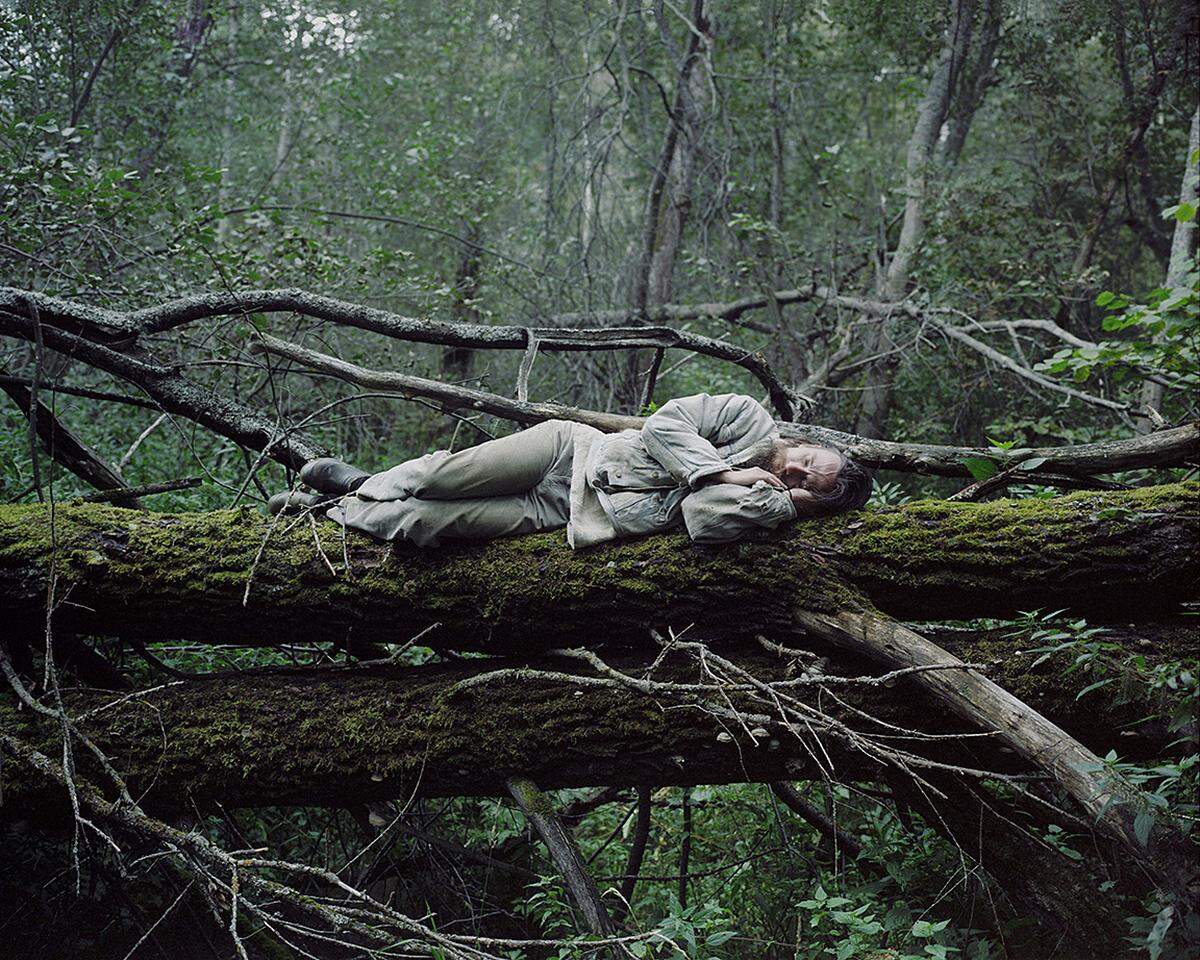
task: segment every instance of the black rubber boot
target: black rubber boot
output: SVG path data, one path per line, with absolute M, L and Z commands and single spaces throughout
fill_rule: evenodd
M 325 494 L 333 496 L 341 496 L 354 492 L 371 474 L 333 458 L 317 458 L 306 463 L 300 472 L 300 479 L 302 483 Z
M 275 515 L 282 512 L 291 514 L 298 513 L 305 509 L 312 509 L 331 502 L 331 497 L 319 494 L 309 494 L 297 491 L 284 491 L 271 497 L 267 504 L 267 509 L 270 514 Z

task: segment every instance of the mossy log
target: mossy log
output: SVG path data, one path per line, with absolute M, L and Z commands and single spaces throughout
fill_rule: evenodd
M 646 643 L 648 628 L 695 628 L 708 637 L 796 633 L 795 608 L 832 612 L 861 606 L 863 595 L 882 611 L 901 618 L 939 619 L 996 615 L 1049 607 L 1127 620 L 1160 615 L 1197 594 L 1198 482 L 1111 493 L 1083 492 L 1053 499 L 964 504 L 930 501 L 794 524 L 775 536 L 717 547 L 695 546 L 682 534 L 656 536 L 579 552 L 568 550 L 561 532 L 429 550 L 376 543 L 326 522 L 275 525 L 252 509 L 192 514 L 140 513 L 98 504 L 60 504 L 51 515 L 46 505 L 0 506 L 0 605 L 9 628 L 41 631 L 50 569 L 56 572 L 56 628 L 152 639 L 184 637 L 211 642 L 271 643 L 280 638 L 404 641 L 438 623 L 421 641 L 430 646 L 529 654 L 552 647 L 604 642 Z
M 132 792 L 163 813 L 221 802 L 226 808 L 282 804 L 342 805 L 407 796 L 507 795 L 506 778 L 527 776 L 544 789 L 599 785 L 683 785 L 813 778 L 813 749 L 770 718 L 760 721 L 768 735 L 755 735 L 720 715 L 720 697 L 707 710 L 673 705 L 672 697 L 561 679 L 561 673 L 595 676 L 576 660 L 470 660 L 414 668 L 387 665 L 262 672 L 178 682 L 133 695 L 85 689 L 64 691 L 68 710 L 128 780 Z M 1031 667 L 1035 654 L 1022 654 L 1020 640 L 992 638 L 956 651 L 995 664 L 990 675 L 1102 754 L 1111 747 L 1136 760 L 1158 755 L 1176 734 L 1143 723 L 1148 703 L 1100 691 L 1075 699 L 1091 677 L 1078 673 L 1064 680 L 1053 662 Z M 846 702 L 888 723 L 938 734 L 973 732 L 904 677 L 885 687 L 833 687 Z M 1022 769 L 1014 754 L 997 753 L 991 739 L 975 737 L 918 742 L 917 748 L 944 762 L 1012 771 Z M 5 683 L 0 694 L 0 728 L 54 755 L 62 733 L 56 723 L 21 708 Z M 0 774 L 4 809 L 11 816 L 42 804 L 45 786 L 7 765 Z M 848 780 L 878 778 L 878 764 L 823 733 L 822 745 L 835 759 L 835 774 Z M 755 647 L 722 651 L 765 681 L 787 677 L 789 662 Z M 696 673 L 681 660 L 668 660 L 655 678 L 695 681 Z M 829 664 L 829 670 L 852 676 L 880 673 L 864 662 L 844 658 Z M 610 659 L 612 666 L 640 675 L 647 657 L 631 653 Z M 842 709 L 812 686 L 791 691 L 836 713 Z M 877 734 L 877 725 L 844 713 L 849 725 Z M 76 762 L 87 771 L 89 754 L 77 749 Z

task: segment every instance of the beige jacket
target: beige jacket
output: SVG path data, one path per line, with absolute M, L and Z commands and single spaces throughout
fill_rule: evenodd
M 752 487 L 704 482 L 713 475 L 733 468 L 779 436 L 773 418 L 751 397 L 733 394 L 702 394 L 671 400 L 649 417 L 641 430 L 628 430 L 615 434 L 577 435 L 571 494 L 571 517 L 567 538 L 575 549 L 618 537 L 652 533 L 675 527 L 681 519 L 692 539 L 703 542 L 731 541 L 754 529 L 773 529 L 797 516 L 789 495 L 760 481 Z

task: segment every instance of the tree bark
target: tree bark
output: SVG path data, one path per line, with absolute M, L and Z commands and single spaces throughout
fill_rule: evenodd
M 1200 459 L 1200 424 L 1193 423 L 1140 438 L 1052 448 L 972 448 L 875 440 L 811 424 L 778 423 L 781 436 L 837 448 L 867 467 L 944 476 L 971 476 L 965 460 L 986 458 L 1001 466 L 1020 468 L 1026 480 L 1061 472 L 1085 476 L 1131 468 L 1178 465 Z M 293 360 L 297 363 L 367 389 L 393 391 L 405 397 L 428 397 L 453 408 L 466 406 L 523 424 L 539 423 L 549 419 L 563 419 L 587 424 L 606 432 L 642 428 L 644 418 L 577 408 L 555 403 L 535 403 L 394 372 L 369 369 L 265 334 L 259 336 L 252 349 Z
M 599 785 L 625 787 L 815 779 L 812 742 L 784 732 L 780 723 L 763 722 L 768 736 L 754 735 L 693 698 L 638 693 L 627 686 L 596 684 L 597 674 L 564 657 L 527 662 L 473 660 L 413 667 L 386 665 L 260 671 L 175 682 L 131 695 L 87 688 L 63 691 L 66 707 L 81 729 L 111 758 L 143 805 L 167 815 L 220 803 L 228 809 L 286 804 L 341 806 L 417 796 L 508 796 L 510 777 L 529 778 L 545 790 Z M 1081 673 L 1062 678 L 1058 664 L 1034 666 L 1020 639 L 992 638 L 953 648 L 961 656 L 995 663 L 988 675 L 1101 753 L 1114 746 L 1132 761 L 1161 755 L 1178 733 L 1141 725 L 1146 702 L 1120 702 L 1104 690 L 1076 699 L 1091 678 Z M 971 730 L 924 697 L 908 677 L 886 686 L 830 686 L 846 703 L 889 723 L 940 735 Z M 1024 769 L 1010 754 L 996 755 L 989 740 L 946 738 L 919 743 L 920 752 L 933 759 L 972 767 L 988 761 L 1000 772 Z M 50 750 L 62 728 L 53 720 L 22 709 L 6 682 L 0 689 L 0 728 L 30 745 Z M 65 797 L 47 794 L 41 782 L 5 765 L 0 816 L 35 816 L 40 805 L 65 803 Z M 879 763 L 825 736 L 835 776 L 845 781 L 878 779 Z M 755 647 L 719 649 L 764 682 L 788 678 L 789 662 Z M 875 725 L 837 709 L 817 686 L 789 689 L 808 702 L 837 710 L 851 726 L 874 731 Z M 879 674 L 854 657 L 833 656 L 826 674 Z M 631 673 L 644 671 L 650 656 L 631 653 L 607 659 L 613 667 Z M 695 668 L 670 658 L 655 676 L 694 681 Z M 101 780 L 84 750 L 75 755 L 85 775 Z
M 56 417 L 50 407 L 35 397 L 30 387 L 17 383 L 0 383 L 0 389 L 10 397 L 26 417 L 33 420 L 39 438 L 52 459 L 59 463 L 72 473 L 98 490 L 115 492 L 114 501 L 138 509 L 141 505 L 135 493 L 120 494 L 129 487 L 117 467 L 107 462 L 94 450 L 85 444 Z
M 1164 286 L 1172 291 L 1185 286 L 1188 272 L 1195 267 L 1197 243 L 1196 219 L 1200 213 L 1193 213 L 1192 219 L 1177 220 L 1173 234 Z M 1190 128 L 1189 139 L 1178 203 L 1192 205 L 1193 209 L 1200 205 L 1200 178 L 1197 174 L 1193 155 L 1200 149 L 1200 108 L 1193 113 Z M 1160 413 L 1165 392 L 1162 384 L 1148 379 L 1143 384 L 1140 394 L 1140 407 L 1142 414 L 1135 423 L 1139 433 L 1149 433 L 1155 424 L 1147 411 Z
M 71 595 L 54 616 L 56 628 L 148 638 L 188 637 L 204 642 L 268 643 L 299 630 L 304 639 L 400 642 L 429 629 L 421 643 L 432 647 L 525 653 L 596 642 L 599 623 L 606 642 L 645 644 L 649 627 L 680 629 L 695 623 L 707 637 L 794 636 L 796 608 L 832 614 L 860 609 L 864 596 L 885 614 L 922 620 L 1007 615 L 1023 610 L 1067 607 L 1087 617 L 1158 615 L 1197 595 L 1197 511 L 1200 484 L 1193 482 L 1110 493 L 1082 492 L 1051 500 L 999 501 L 981 504 L 924 501 L 899 508 L 804 521 L 754 541 L 718 546 L 693 545 L 683 534 L 660 535 L 578 552 L 567 549 L 560 532 L 428 550 L 378 543 L 323 522 L 315 535 L 308 523 L 273 522 L 249 509 L 177 515 L 132 512 L 97 504 L 60 504 L 54 514 L 58 587 Z M 52 547 L 43 505 L 0 506 L 0 597 L 10 629 L 41 628 Z
M 893 304 L 904 299 L 913 263 L 925 232 L 924 210 L 930 166 L 934 159 L 934 150 L 970 45 L 976 0 L 951 0 L 951 12 L 942 48 L 921 103 L 907 149 L 905 180 L 905 207 L 900 237 L 885 271 L 878 277 L 876 287 L 879 300 Z M 890 412 L 898 357 L 894 355 L 883 357 L 868 368 L 857 427 L 858 433 L 877 439 L 885 435 L 887 418 Z M 885 317 L 874 326 L 867 340 L 866 351 L 869 356 L 887 352 L 891 345 L 889 334 L 891 323 Z

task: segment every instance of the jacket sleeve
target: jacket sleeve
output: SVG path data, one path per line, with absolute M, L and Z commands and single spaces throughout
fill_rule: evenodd
M 711 543 L 732 541 L 753 530 L 772 530 L 796 518 L 796 511 L 788 494 L 769 485 L 762 480 L 749 487 L 733 484 L 716 483 L 707 485 L 689 495 L 683 500 L 682 507 L 685 526 L 692 541 Z
M 775 429 L 774 421 L 758 402 L 748 396 L 733 394 L 714 395 L 701 394 L 671 400 L 650 416 L 642 428 L 642 440 L 649 454 L 667 469 L 677 481 L 695 489 L 705 478 L 732 468 L 730 463 L 719 455 L 716 448 L 741 440 L 752 442 L 769 436 Z

